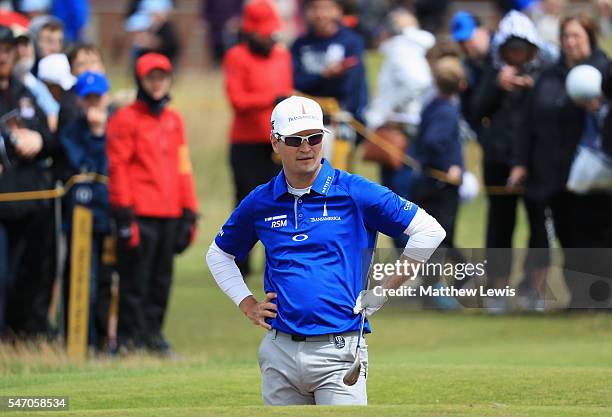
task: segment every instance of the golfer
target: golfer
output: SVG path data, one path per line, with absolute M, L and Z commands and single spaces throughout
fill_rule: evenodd
M 366 405 L 367 346 L 362 338 L 360 346 L 361 373 L 356 383 L 350 387 L 343 383 L 343 376 L 353 363 L 361 321 L 361 311 L 368 317 L 382 307 L 387 298 L 364 289 L 369 260 L 364 261 L 364 251 L 375 246 L 378 231 L 393 237 L 405 233 L 410 237 L 402 257 L 409 262 L 425 262 L 446 235 L 435 219 L 414 204 L 401 198 L 386 188 L 358 176 L 334 169 L 322 156 L 323 124 L 322 110 L 316 102 L 306 98 L 293 96 L 282 101 L 273 109 L 271 142 L 283 165 L 281 172 L 269 182 L 256 188 L 236 208 L 211 245 L 206 258 L 209 267 L 219 286 L 252 322 L 268 330 L 259 348 L 259 360 L 262 376 L 262 393 L 265 404 L 274 405 L 318 404 L 325 405 Z M 234 260 L 243 259 L 259 239 L 267 253 L 264 277 L 265 300 L 257 301 L 247 287 Z M 395 276 L 384 283 L 385 288 L 398 288 L 407 277 Z M 366 320 L 365 334 L 371 330 Z

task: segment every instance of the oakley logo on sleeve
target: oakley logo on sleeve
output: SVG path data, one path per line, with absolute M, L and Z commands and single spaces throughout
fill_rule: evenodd
M 403 210 L 407 211 L 412 209 L 414 204 L 412 202 L 400 197 L 400 200 L 404 203 L 405 203 Z

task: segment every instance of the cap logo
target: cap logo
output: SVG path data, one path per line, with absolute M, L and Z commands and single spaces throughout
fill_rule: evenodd
M 302 114 L 304 115 L 300 115 L 287 118 L 289 122 L 292 122 L 298 120 L 305 119 L 320 120 L 314 115 Z
M 301 105 L 302 109 L 302 114 L 306 114 L 306 110 L 305 109 L 304 104 Z

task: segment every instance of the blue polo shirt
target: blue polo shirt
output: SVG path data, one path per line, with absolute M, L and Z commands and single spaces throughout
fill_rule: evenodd
M 376 245 L 377 231 L 395 238 L 405 231 L 419 207 L 389 190 L 358 175 L 353 175 L 334 168 L 324 159 L 321 169 L 309 193 L 299 197 L 289 194 L 283 170 L 269 182 L 258 187 L 247 196 L 234 211 L 215 239 L 217 247 L 241 261 L 259 239 L 265 248 L 266 262 L 264 277 L 264 292 L 277 292 L 277 318 L 268 321 L 273 328 L 286 333 L 310 336 L 359 330 L 361 316 L 353 314 L 353 308 L 360 291 L 364 289 L 372 250 Z

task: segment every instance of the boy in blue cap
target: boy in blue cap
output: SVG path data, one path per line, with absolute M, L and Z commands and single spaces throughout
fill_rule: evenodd
M 102 74 L 88 71 L 80 75 L 74 87 L 82 113 L 81 117 L 67 126 L 61 133 L 59 138 L 65 154 L 65 167 L 64 174 L 70 177 L 79 174 L 89 174 L 91 178 L 83 182 L 79 182 L 71 187 L 65 197 L 64 202 L 66 208 L 64 218 L 64 229 L 69 237 L 72 224 L 72 214 L 75 205 L 85 206 L 93 211 L 93 228 L 90 276 L 90 330 L 89 343 L 101 348 L 106 334 L 105 314 L 93 314 L 101 310 L 95 305 L 100 301 L 97 297 L 104 239 L 110 235 L 110 207 L 107 187 L 104 177 L 108 175 L 108 162 L 105 150 L 106 138 L 106 124 L 108 117 L 109 92 L 110 86 L 108 79 Z M 70 259 L 70 239 L 68 239 L 68 252 L 65 271 L 65 289 L 69 286 Z

